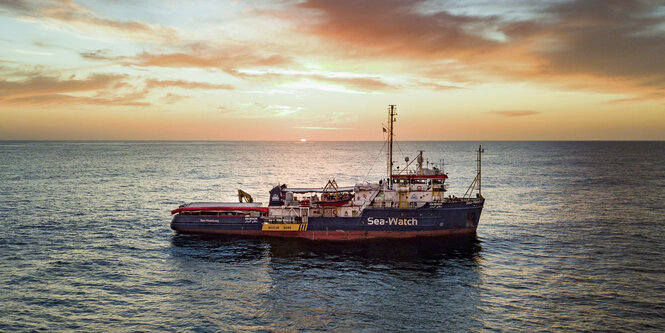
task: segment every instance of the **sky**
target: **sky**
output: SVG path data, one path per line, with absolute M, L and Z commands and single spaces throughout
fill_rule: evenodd
M 577 0 L 555 1 L 511 0 L 444 0 L 436 1 L 370 0 L 192 1 L 0 0 L 0 140 L 351 140 L 382 140 L 388 105 L 397 105 L 396 139 L 406 140 L 665 140 L 665 3 L 661 1 L 621 0 Z

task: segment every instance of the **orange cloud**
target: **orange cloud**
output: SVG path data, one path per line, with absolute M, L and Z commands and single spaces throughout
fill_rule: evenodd
M 114 62 L 126 66 L 160 67 L 173 68 L 192 68 L 215 69 L 220 70 L 232 75 L 238 76 L 238 69 L 245 67 L 265 67 L 294 65 L 292 58 L 286 55 L 262 51 L 246 46 L 226 46 L 222 48 L 217 48 L 201 43 L 194 43 L 183 46 L 174 46 L 179 51 L 163 53 L 144 51 L 134 56 L 120 56 L 114 55 L 108 50 L 97 50 L 81 52 L 80 57 L 90 60 Z
M 43 73 L 47 72 L 40 66 L 16 69 L 0 67 L 0 71 L 6 79 L 0 79 L 0 102 L 7 104 L 20 104 L 24 105 L 31 104 L 68 105 L 86 104 L 90 105 L 119 105 L 146 106 L 150 104 L 142 100 L 150 91 L 146 88 L 135 87 L 128 82 L 132 77 L 126 75 L 104 74 L 92 74 L 83 78 L 78 78 L 72 74 L 68 79 Z
M 65 93 L 92 91 L 108 87 L 112 84 L 126 78 L 124 75 L 94 74 L 89 77 L 84 79 L 77 79 L 73 78 L 67 79 L 61 79 L 50 76 L 40 75 L 33 75 L 23 80 L 12 81 L 0 80 L 0 98 L 4 101 L 10 101 L 13 99 L 38 96 Z
M 40 95 L 12 98 L 5 101 L 14 104 L 40 104 L 63 105 L 84 105 L 127 106 L 147 106 L 151 105 L 150 103 L 137 101 L 136 95 L 132 94 L 124 96 L 112 97 L 89 97 L 73 96 L 57 94 L 49 94 L 45 95 Z M 144 95 L 139 96 L 143 97 Z
M 185 46 L 181 52 L 155 54 L 148 52 L 144 52 L 132 57 L 112 56 L 108 50 L 97 50 L 80 53 L 81 56 L 87 59 L 103 61 L 114 61 L 124 65 L 177 68 L 194 68 L 217 69 L 239 78 L 268 81 L 295 81 L 303 79 L 308 79 L 320 82 L 336 84 L 363 91 L 389 90 L 400 89 L 398 85 L 388 83 L 375 76 L 345 76 L 338 73 L 322 73 L 303 71 L 243 71 L 242 68 L 273 68 L 298 66 L 290 56 L 268 53 L 264 55 L 256 50 L 249 47 L 234 47 L 230 46 L 223 49 L 209 47 L 201 43 Z M 182 81 L 163 81 L 147 80 L 149 88 L 157 87 L 174 86 L 192 89 L 235 89 L 230 85 L 215 85 Z
M 186 89 L 216 89 L 231 90 L 236 88 L 232 85 L 224 84 L 215 84 L 204 82 L 198 82 L 179 80 L 163 80 L 149 79 L 145 81 L 148 88 L 159 88 L 176 87 Z
M 13 104 L 78 104 L 146 106 L 151 104 L 141 100 L 147 97 L 150 92 L 156 89 L 175 87 L 183 89 L 221 89 L 226 90 L 235 89 L 232 85 L 178 80 L 167 80 L 147 79 L 143 87 L 129 84 L 130 77 L 126 75 L 93 74 L 86 78 L 80 79 L 73 76 L 67 79 L 41 74 L 40 70 L 36 69 L 28 72 L 14 71 L 13 75 L 23 75 L 24 77 L 10 81 L 6 80 L 0 80 L 0 101 Z M 169 93 L 162 100 L 169 104 L 185 97 Z M 94 93 L 94 96 L 77 96 L 82 93 Z
M 178 30 L 170 27 L 166 27 L 158 24 L 151 24 L 135 21 L 120 21 L 107 18 L 100 16 L 96 12 L 74 2 L 70 0 L 40 1 L 15 0 L 0 2 L 0 6 L 7 8 L 12 13 L 18 16 L 39 19 L 39 20 L 50 19 L 55 21 L 62 25 L 65 25 L 88 32 L 91 28 L 116 34 L 129 39 L 154 40 L 154 39 L 167 40 L 172 40 L 181 34 Z
M 291 64 L 292 60 L 288 57 L 277 54 L 269 54 L 263 55 L 252 49 L 247 47 L 231 47 L 224 49 L 204 48 L 199 44 L 187 47 L 187 52 L 166 53 L 160 54 L 147 52 L 143 52 L 134 57 L 127 58 L 127 62 L 142 66 L 152 66 L 182 68 L 194 68 L 198 67 L 219 69 L 229 73 L 234 73 L 238 67 L 273 66 Z

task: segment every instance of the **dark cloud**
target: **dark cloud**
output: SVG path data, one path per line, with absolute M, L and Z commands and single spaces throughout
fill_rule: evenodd
M 345 57 L 378 58 L 399 58 L 421 64 L 422 73 L 433 78 L 448 78 L 457 73 L 464 73 L 463 81 L 475 81 L 474 77 L 493 75 L 510 80 L 544 82 L 571 87 L 619 92 L 634 91 L 645 96 L 659 96 L 665 89 L 665 2 L 650 0 L 578 0 L 541 3 L 531 9 L 530 15 L 524 15 L 517 19 L 498 14 L 487 16 L 477 11 L 464 11 L 465 14 L 453 14 L 449 7 L 457 2 L 448 2 L 429 10 L 422 9 L 428 3 L 422 0 L 355 1 L 351 0 L 335 1 L 307 0 L 293 6 L 291 11 L 300 15 L 302 30 L 336 45 Z M 439 62 L 454 59 L 464 66 L 451 69 Z
M 16 12 L 23 13 L 28 13 L 36 11 L 37 7 L 32 1 L 18 0 L 0 0 L 0 7 Z
M 392 57 L 403 55 L 430 58 L 470 55 L 485 52 L 497 46 L 499 43 L 483 36 L 485 29 L 491 29 L 496 23 L 497 17 L 479 17 L 467 15 L 454 15 L 444 10 L 428 14 L 418 10 L 424 4 L 425 0 L 408 1 L 402 0 L 368 1 L 343 0 L 339 1 L 309 0 L 298 4 L 298 8 L 312 11 L 316 14 L 306 18 L 314 23 L 308 24 L 306 31 L 335 41 L 346 46 L 351 55 Z
M 617 0 L 580 0 L 567 2 L 550 7 L 547 12 L 556 22 L 542 26 L 549 32 L 549 36 L 556 41 L 552 49 L 538 52 L 541 56 L 549 61 L 549 70 L 561 73 L 586 73 L 608 77 L 632 79 L 638 80 L 638 84 L 646 86 L 658 86 L 665 89 L 665 4 L 661 1 Z

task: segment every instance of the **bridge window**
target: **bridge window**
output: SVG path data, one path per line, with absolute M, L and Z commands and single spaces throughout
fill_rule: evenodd
M 407 183 L 407 179 L 405 178 L 393 178 L 393 184 L 398 184 L 403 185 Z

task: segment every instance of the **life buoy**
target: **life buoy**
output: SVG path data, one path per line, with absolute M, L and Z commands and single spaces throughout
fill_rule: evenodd
M 417 190 L 420 191 L 422 190 L 422 186 L 417 186 Z

